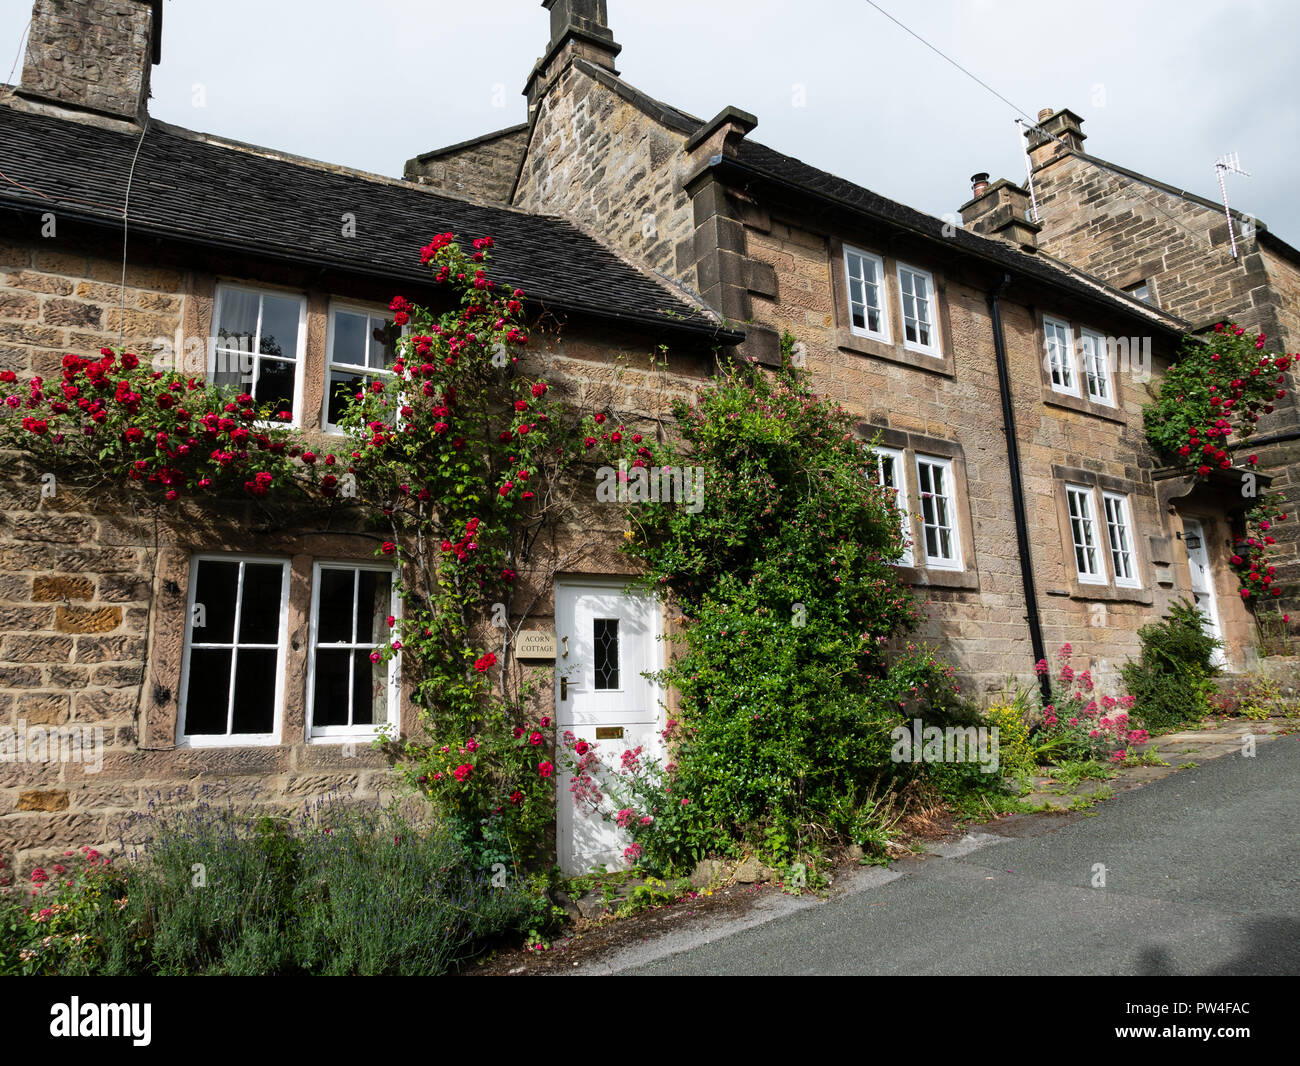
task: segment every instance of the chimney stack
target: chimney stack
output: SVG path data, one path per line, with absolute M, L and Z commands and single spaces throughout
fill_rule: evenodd
M 1056 112 L 1046 107 L 1038 113 L 1038 129 L 1030 131 L 1027 144 L 1032 164 L 1037 168 L 1065 154 L 1068 150 L 1081 151 L 1086 136 L 1082 131 L 1082 117 L 1067 109 Z
M 1027 190 L 1005 179 L 989 182 L 989 174 L 982 172 L 972 176 L 972 198 L 960 208 L 964 226 L 976 233 L 1005 240 L 1025 251 L 1035 251 L 1041 224 L 1031 220 L 1029 196 Z
M 162 0 L 35 0 L 18 94 L 29 100 L 140 123 L 146 115 L 152 65 L 160 62 Z
M 554 71 L 558 70 L 564 60 L 574 56 L 584 59 L 617 75 L 615 60 L 622 48 L 614 40 L 608 21 L 606 0 L 542 0 L 542 6 L 550 12 L 550 38 L 546 54 L 536 64 L 525 89 L 531 112 Z

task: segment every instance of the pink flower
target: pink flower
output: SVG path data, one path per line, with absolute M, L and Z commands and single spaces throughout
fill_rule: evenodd
M 453 771 L 453 775 L 457 781 L 462 783 L 468 779 L 471 775 L 473 770 L 473 766 L 469 764 L 462 764 Z
M 538 769 L 540 777 L 544 779 L 549 778 L 554 772 L 554 767 L 552 763 L 548 761 L 545 761 L 540 764 Z
M 630 864 L 634 863 L 642 857 L 643 849 L 639 843 L 634 843 L 624 850 L 624 859 Z
M 627 808 L 620 809 L 616 816 L 616 823 L 621 828 L 626 828 L 635 817 L 635 812 Z

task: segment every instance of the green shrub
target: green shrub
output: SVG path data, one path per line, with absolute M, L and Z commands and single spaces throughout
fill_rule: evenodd
M 1135 700 L 1134 708 L 1151 730 L 1170 729 L 1185 722 L 1198 720 L 1210 712 L 1209 698 L 1214 689 L 1210 679 L 1216 672 L 1211 658 L 1221 642 L 1205 633 L 1202 614 L 1187 600 L 1179 600 L 1161 622 L 1144 625 L 1139 631 L 1142 648 L 1139 658 L 1124 665 L 1122 674 L 1127 691 Z
M 646 566 L 645 585 L 664 594 L 682 616 L 678 654 L 661 678 L 680 693 L 679 722 L 661 786 L 641 782 L 630 829 L 639 847 L 631 856 L 658 870 L 689 863 L 702 854 L 757 849 L 777 862 L 836 835 L 850 836 L 857 821 L 852 797 L 865 797 L 899 770 L 890 760 L 890 730 L 902 721 L 896 701 L 933 682 L 945 707 L 951 685 L 939 664 L 926 663 L 904 678 L 901 666 L 890 679 L 892 639 L 915 624 L 914 601 L 891 564 L 903 553 L 899 516 L 889 493 L 873 484 L 874 457 L 843 411 L 810 393 L 801 377 L 741 367 L 729 371 L 692 406 L 676 406 L 683 442 L 655 446 L 655 463 L 703 469 L 704 498 L 699 509 L 650 503 L 629 506 L 627 550 Z M 592 425 L 608 459 L 640 463 L 648 449 L 639 436 Z
M 232 975 L 320 974 L 325 975 L 438 974 L 479 953 L 499 936 L 528 932 L 535 919 L 534 897 L 501 866 L 496 871 L 467 866 L 460 845 L 444 834 L 409 824 L 387 811 L 321 800 L 298 819 L 248 815 L 206 804 L 175 809 L 159 798 L 128 827 L 137 848 L 134 859 L 84 870 L 53 885 L 37 885 L 37 896 L 9 896 L 0 919 L 0 972 L 67 974 Z

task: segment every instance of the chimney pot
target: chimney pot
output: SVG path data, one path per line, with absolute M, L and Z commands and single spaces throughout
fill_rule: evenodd
M 1040 123 L 1052 117 L 1054 113 L 1053 108 L 1042 108 L 1038 113 L 1037 119 Z
M 972 190 L 972 194 L 975 198 L 981 195 L 988 189 L 990 173 L 986 172 L 979 172 L 971 176 Z

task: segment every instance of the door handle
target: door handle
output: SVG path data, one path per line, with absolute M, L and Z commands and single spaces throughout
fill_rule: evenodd
M 567 677 L 561 676 L 560 681 L 560 697 L 561 701 L 567 700 Z
M 563 649 L 563 653 L 562 657 L 567 658 L 569 653 L 568 644 L 568 636 L 564 635 L 562 638 Z

